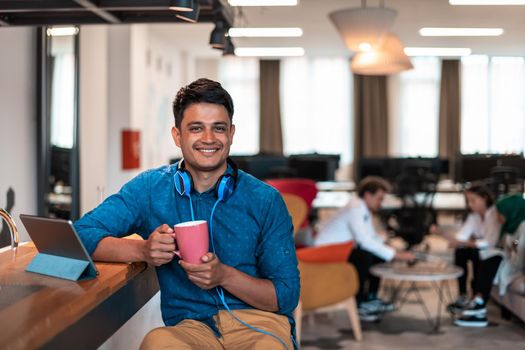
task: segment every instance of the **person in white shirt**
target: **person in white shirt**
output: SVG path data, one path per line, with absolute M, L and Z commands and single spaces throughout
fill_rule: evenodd
M 372 214 L 380 209 L 384 197 L 390 186 L 384 179 L 378 177 L 370 176 L 363 179 L 359 184 L 357 190 L 358 196 L 353 196 L 349 204 L 323 225 L 315 238 L 315 245 L 322 245 L 354 241 L 354 246 L 348 261 L 356 267 L 359 277 L 359 290 L 356 298 L 359 308 L 359 313 L 362 320 L 369 321 L 376 321 L 380 312 L 394 309 L 392 305 L 377 298 L 380 279 L 369 273 L 370 266 L 395 259 L 406 261 L 415 261 L 415 256 L 412 252 L 397 251 L 392 247 L 388 246 L 374 228 L 372 221 Z
M 486 280 L 486 286 L 481 290 L 475 290 L 475 294 L 468 306 L 464 308 L 460 316 L 456 319 L 454 323 L 460 326 L 475 327 L 484 327 L 488 326 L 486 305 L 492 284 L 498 285 L 500 296 L 503 296 L 507 287 L 513 280 L 522 276 L 525 266 L 525 200 L 522 193 L 513 193 L 505 196 L 499 199 L 495 205 L 497 212 L 498 220 L 501 225 L 497 247 L 502 248 L 499 252 L 501 254 L 493 254 L 482 262 L 486 264 L 479 269 L 483 272 L 478 277 Z
M 500 250 L 496 249 L 500 234 L 501 225 L 498 219 L 498 212 L 494 204 L 493 196 L 487 187 L 481 183 L 475 182 L 465 190 L 465 196 L 469 213 L 461 228 L 450 242 L 449 246 L 455 249 L 455 264 L 463 269 L 464 274 L 458 278 L 459 296 L 456 301 L 448 305 L 448 310 L 455 314 L 465 314 L 474 299 L 478 296 L 484 305 L 489 298 L 492 282 L 502 259 Z M 468 267 L 468 261 L 472 261 L 473 273 L 471 287 L 473 294 L 470 298 L 467 293 Z M 468 326 L 474 323 L 463 323 L 459 326 Z M 478 322 L 478 326 L 487 323 L 485 318 L 483 322 Z

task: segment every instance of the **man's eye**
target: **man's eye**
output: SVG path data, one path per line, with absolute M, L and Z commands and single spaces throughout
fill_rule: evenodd
M 202 128 L 200 127 L 190 127 L 190 132 L 197 132 L 201 131 Z
M 215 129 L 217 132 L 224 132 L 226 131 L 226 127 L 220 126 L 216 126 Z

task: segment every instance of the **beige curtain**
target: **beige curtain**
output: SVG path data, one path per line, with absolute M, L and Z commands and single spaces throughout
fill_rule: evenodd
M 276 60 L 260 60 L 260 129 L 259 133 L 260 137 L 260 153 L 283 155 L 283 145 L 281 123 L 280 100 L 280 61 Z
M 442 60 L 439 115 L 439 155 L 440 157 L 449 159 L 449 174 L 453 176 L 455 169 L 455 164 L 454 160 L 456 155 L 460 152 L 461 138 L 461 121 L 460 117 L 461 105 L 460 66 L 460 60 Z
M 367 76 L 354 74 L 354 175 L 357 175 L 359 161 L 362 157 L 379 156 L 383 157 L 388 155 L 388 110 L 387 87 L 387 76 Z

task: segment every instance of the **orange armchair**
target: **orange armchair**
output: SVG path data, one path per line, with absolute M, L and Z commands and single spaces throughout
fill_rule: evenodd
M 296 321 L 296 330 L 297 340 L 300 345 L 303 312 L 316 311 L 325 311 L 342 306 L 347 310 L 356 341 L 362 341 L 362 333 L 355 298 L 359 285 L 358 275 L 353 265 L 346 261 L 352 248 L 352 243 L 347 243 L 317 247 L 298 249 L 297 253 L 299 264 L 301 288 L 299 304 L 294 313 L 294 317 Z M 295 233 L 307 216 L 308 207 L 303 198 L 295 194 L 283 193 L 282 195 L 293 222 Z

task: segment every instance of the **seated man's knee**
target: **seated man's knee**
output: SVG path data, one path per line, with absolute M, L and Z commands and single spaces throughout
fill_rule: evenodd
M 154 329 L 147 333 L 142 342 L 139 350 L 150 350 L 162 348 L 165 344 L 167 342 L 166 339 L 171 337 L 170 332 L 164 327 L 160 327 Z
M 185 350 L 190 350 L 194 349 L 191 344 L 187 343 L 184 339 L 179 339 L 175 333 L 170 328 L 166 327 L 160 327 L 150 331 L 144 338 L 140 347 L 140 350 L 153 350 L 162 349 Z
M 268 335 L 264 336 L 266 337 L 258 337 L 258 339 L 251 344 L 250 349 L 253 350 L 265 350 L 272 349 L 278 350 L 282 349 L 284 350 L 286 349 L 284 345 L 278 340 Z M 289 343 L 288 339 L 281 339 L 286 345 L 289 350 L 293 350 L 293 345 L 291 344 L 287 344 Z

